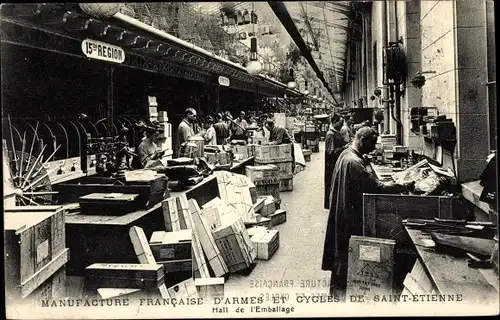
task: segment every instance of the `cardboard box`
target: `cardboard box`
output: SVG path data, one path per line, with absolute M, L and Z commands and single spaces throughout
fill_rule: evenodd
M 363 295 L 366 301 L 371 301 L 374 295 L 385 295 L 392 294 L 393 286 L 393 275 L 394 253 L 395 241 L 391 240 L 356 236 L 351 236 L 349 243 L 348 272 L 347 279 L 347 295 Z
M 153 232 L 149 244 L 154 257 L 155 257 L 156 261 L 166 261 L 188 259 L 192 258 L 192 229 L 184 229 L 186 230 L 168 232 L 160 231 Z
M 164 273 L 162 265 L 156 264 L 125 264 L 103 263 L 96 263 L 85 268 L 85 286 L 89 289 L 106 288 L 157 289 L 160 285 L 164 284 Z
M 257 259 L 268 260 L 272 257 L 279 247 L 279 230 L 267 230 L 264 232 L 259 232 L 253 235 L 251 240 L 254 244 L 256 248 L 257 254 Z
M 198 291 L 199 297 L 203 298 L 206 301 L 213 301 L 214 298 L 223 298 L 225 293 L 224 288 L 225 278 L 200 278 L 195 280 L 195 285 Z
M 271 223 L 273 227 L 284 223 L 287 221 L 286 218 L 286 210 L 278 209 L 280 210 L 276 210 L 272 215 L 271 213 L 268 217 L 271 219 Z

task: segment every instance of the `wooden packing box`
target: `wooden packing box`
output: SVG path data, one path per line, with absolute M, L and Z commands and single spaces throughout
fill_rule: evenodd
M 275 184 L 278 182 L 278 178 L 279 168 L 275 166 L 267 165 L 262 165 L 258 166 L 245 166 L 245 175 L 256 185 L 262 185 Z
M 264 204 L 258 213 L 264 217 L 268 217 L 276 211 L 276 204 L 274 198 L 271 196 L 266 196 L 265 199 Z
M 374 295 L 383 295 L 392 294 L 393 290 L 394 258 L 394 250 L 396 242 L 392 240 L 355 236 L 351 236 L 349 243 L 348 268 L 347 281 L 347 296 L 356 295 L 363 295 L 367 301 L 370 301 Z
M 279 203 L 281 202 L 280 193 L 280 183 L 275 183 L 277 184 L 264 185 L 260 185 L 256 186 L 256 189 L 258 197 L 273 196 L 274 199 Z
M 280 181 L 280 185 L 279 190 L 280 192 L 285 191 L 293 191 L 293 175 L 291 178 L 285 179 L 281 179 Z
M 65 210 L 59 206 L 38 206 L 36 207 L 18 207 L 4 212 L 5 285 L 8 293 L 23 298 L 27 296 L 69 261 L 69 250 L 65 248 Z M 37 207 L 39 211 L 35 211 Z
M 267 230 L 263 232 L 258 232 L 252 236 L 251 241 L 255 245 L 257 253 L 257 259 L 265 260 L 269 260 L 279 248 L 279 230 Z
M 214 298 L 224 298 L 224 287 L 225 279 L 222 277 L 219 278 L 201 278 L 195 279 L 195 285 L 198 292 L 199 297 L 203 298 L 206 301 L 213 301 Z
M 195 285 L 195 281 L 193 278 L 189 278 L 167 289 L 172 300 L 173 299 L 194 298 L 198 298 L 198 293 L 197 289 Z
M 65 298 L 67 294 L 66 285 L 67 280 L 65 267 L 64 266 L 59 269 L 52 275 L 35 289 L 32 293 L 25 298 L 25 301 L 33 303 L 33 306 L 40 307 L 42 301 L 52 300 Z M 19 301 L 15 300 L 13 296 L 6 295 L 6 300 L 7 306 L 11 300 L 13 304 Z
M 248 221 L 252 219 L 254 215 L 252 197 L 249 188 L 249 179 L 244 175 L 223 171 L 217 171 L 216 173 L 219 190 L 221 200 L 233 207 L 236 208 L 236 211 L 244 221 Z
M 125 264 L 103 263 L 97 263 L 86 267 L 85 278 L 85 286 L 87 289 L 108 288 L 120 288 L 143 289 L 158 289 L 164 282 L 164 275 L 163 266 L 159 264 Z
M 184 230 L 169 232 L 161 231 L 157 231 L 152 234 L 149 244 L 154 257 L 158 261 L 167 261 L 187 259 L 192 259 L 192 229 L 186 229 Z
M 257 201 L 258 197 L 257 193 L 257 189 L 254 183 L 250 181 L 249 182 L 249 189 L 252 201 L 253 204 L 255 205 Z
M 193 229 L 196 233 L 200 241 L 202 249 L 206 256 L 207 261 L 215 275 L 218 277 L 222 276 L 228 272 L 227 266 L 216 244 L 210 228 L 203 217 L 201 215 L 201 211 L 197 204 L 196 200 L 190 199 L 189 203 L 191 215 L 194 228 Z
M 293 163 L 292 161 L 289 161 L 285 162 L 279 162 L 271 164 L 268 165 L 270 166 L 277 167 L 277 176 L 278 180 L 287 179 L 293 177 Z
M 271 219 L 271 223 L 273 227 L 284 223 L 287 221 L 286 216 L 286 210 L 278 209 L 267 217 Z
M 156 175 L 152 181 L 136 181 L 117 183 L 118 179 L 93 176 L 88 176 L 70 181 L 72 182 L 56 184 L 52 186 L 54 190 L 59 192 L 58 197 L 60 203 L 66 203 L 77 202 L 80 197 L 93 193 L 113 193 L 138 194 L 137 204 L 141 209 L 150 208 L 161 201 L 165 198 L 169 197 L 168 180 L 164 175 Z
M 245 226 L 242 220 L 235 213 L 232 217 L 228 217 L 228 221 L 225 221 L 224 225 L 213 231 L 213 236 L 227 266 L 229 272 L 235 272 L 249 267 L 256 257 L 256 253 Z
M 371 237 L 390 239 L 394 239 L 399 243 L 411 243 L 410 238 L 404 230 L 402 223 L 403 220 L 408 218 L 427 219 L 431 220 L 435 218 L 448 219 L 460 219 L 461 213 L 460 211 L 461 207 L 458 197 L 432 196 L 400 195 L 376 194 L 363 194 L 363 235 Z
M 80 210 L 82 214 L 95 215 L 107 215 L 120 216 L 142 209 L 141 204 L 138 200 L 139 196 L 138 194 L 110 193 L 93 193 L 80 197 L 79 200 Z
M 257 145 L 255 148 L 255 162 L 262 164 L 268 164 L 272 163 L 281 162 L 293 161 L 292 152 L 292 144 L 283 144 L 281 145 Z

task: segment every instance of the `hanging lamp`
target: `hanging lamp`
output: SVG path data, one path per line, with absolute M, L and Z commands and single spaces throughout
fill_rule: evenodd
M 287 85 L 289 89 L 295 89 L 297 85 L 295 81 L 294 75 L 294 71 L 293 68 L 290 68 L 289 71 L 290 80 Z
M 262 66 L 260 62 L 259 61 L 257 51 L 257 39 L 255 36 L 250 39 L 250 60 L 247 64 L 246 69 L 249 74 L 254 75 L 258 75 L 261 71 L 262 70 Z M 255 33 L 255 24 L 254 23 L 252 27 L 254 35 Z M 252 12 L 254 12 L 254 4 L 252 1 Z

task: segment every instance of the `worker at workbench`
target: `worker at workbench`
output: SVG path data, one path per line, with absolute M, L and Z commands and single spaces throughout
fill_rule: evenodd
M 196 122 L 197 115 L 196 111 L 192 108 L 187 108 L 185 111 L 185 117 L 179 125 L 177 130 L 178 148 L 191 137 L 195 135 L 200 131 L 198 126 Z
M 246 140 L 246 129 L 248 128 L 248 124 L 246 120 L 245 119 L 245 112 L 241 111 L 239 116 L 238 118 L 234 120 L 234 122 L 232 126 L 232 132 L 233 134 L 232 139 L 241 140 Z
M 268 119 L 267 119 L 265 123 L 265 128 L 270 132 L 269 139 L 269 145 L 275 145 L 292 143 L 292 141 L 286 129 L 279 125 L 275 124 L 274 120 Z
M 367 163 L 363 156 L 373 151 L 377 141 L 378 133 L 370 127 L 361 127 L 356 133 L 352 145 L 342 152 L 337 161 L 332 177 L 330 197 L 330 208 L 326 231 L 322 264 L 322 270 L 332 271 L 330 286 L 330 294 L 340 299 L 340 301 L 345 301 L 345 293 L 347 285 L 347 271 L 349 240 L 352 235 L 363 236 L 363 193 L 376 193 L 395 194 L 411 190 L 412 184 L 404 186 L 392 183 L 381 183 L 374 174 L 366 170 Z
M 159 160 L 160 160 L 166 152 L 158 149 L 156 143 L 160 135 L 164 131 L 159 124 L 153 124 L 144 126 L 145 138 L 138 147 L 137 151 L 139 163 L 137 164 L 142 168 L 151 168 L 162 164 Z
M 230 128 L 226 121 L 224 121 L 224 118 L 221 113 L 217 114 L 217 121 L 213 126 L 216 133 L 216 137 L 217 145 L 221 145 L 226 143 L 230 135 Z
M 338 158 L 347 145 L 347 141 L 345 141 L 340 130 L 342 126 L 343 121 L 339 114 L 334 113 L 330 117 L 330 122 L 331 124 L 326 134 L 325 139 L 325 152 L 324 175 L 324 209 L 328 209 L 329 207 L 330 188 L 332 179 L 332 175 Z

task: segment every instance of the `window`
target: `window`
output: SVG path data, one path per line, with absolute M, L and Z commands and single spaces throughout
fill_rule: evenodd
M 494 19 L 496 12 L 495 4 L 493 0 L 489 0 L 485 2 L 486 6 L 486 30 L 487 52 L 487 90 L 488 108 L 489 128 L 490 150 L 496 150 L 497 123 L 496 122 L 497 111 L 496 92 L 496 71 L 495 38 L 495 19 Z

